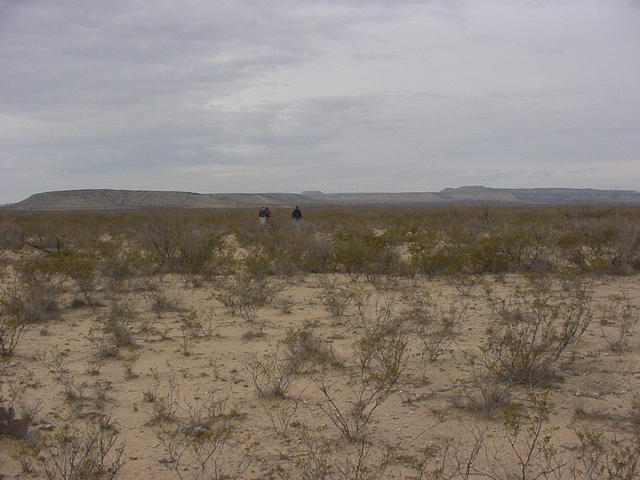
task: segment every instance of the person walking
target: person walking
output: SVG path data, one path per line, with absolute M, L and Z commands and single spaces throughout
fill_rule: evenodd
M 301 221 L 302 217 L 302 214 L 300 208 L 296 205 L 291 215 L 294 222 L 298 222 Z
M 259 211 L 259 221 L 260 225 L 266 225 L 268 217 L 269 217 L 270 213 L 267 207 L 262 207 Z

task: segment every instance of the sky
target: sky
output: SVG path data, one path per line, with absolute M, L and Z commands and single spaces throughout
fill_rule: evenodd
M 85 188 L 112 188 L 201 192 L 372 192 L 433 191 L 466 185 L 498 187 L 566 187 L 640 190 L 640 0 L 58 0 L 0 0 L 0 203 L 15 202 L 37 192 Z

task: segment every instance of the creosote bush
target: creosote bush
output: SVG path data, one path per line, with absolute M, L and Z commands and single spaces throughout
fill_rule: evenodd
M 0 299 L 0 355 L 12 355 L 15 349 L 18 345 L 24 333 L 28 330 L 31 324 L 23 315 L 18 314 L 15 312 L 7 312 L 4 308 L 4 302 Z
M 64 290 L 63 285 L 64 277 L 60 271 L 58 257 L 52 255 L 31 257 L 20 261 L 16 266 L 16 280 L 4 291 L 2 306 L 4 312 L 18 319 L 18 323 L 38 323 L 43 322 L 56 316 L 58 312 L 58 300 Z
M 332 238 L 333 242 L 332 261 L 336 269 L 345 273 L 354 279 L 359 274 L 382 274 L 395 273 L 399 264 L 398 257 L 394 249 L 393 239 L 385 233 L 378 233 L 372 230 L 351 228 L 353 229 L 335 232 Z
M 404 310 L 403 316 L 413 323 L 412 331 L 418 342 L 418 351 L 421 362 L 421 366 L 426 372 L 429 363 L 435 362 L 440 356 L 448 350 L 461 325 L 465 321 L 468 308 L 465 304 L 452 303 L 447 306 L 434 304 L 431 300 Z
M 29 431 L 30 426 L 32 425 L 42 406 L 41 400 L 35 400 L 28 390 L 28 384 L 33 378 L 33 372 L 28 372 L 12 380 L 5 381 L 0 387 L 0 436 L 5 435 L 29 442 L 37 441 L 38 437 L 37 432 Z
M 153 422 L 155 433 L 167 457 L 161 461 L 180 479 L 206 480 L 228 478 L 237 478 L 245 472 L 250 463 L 248 455 L 230 449 L 230 440 L 233 430 L 232 421 L 242 415 L 234 408 L 228 408 L 226 398 L 220 398 L 213 392 L 205 392 L 195 397 L 195 402 L 189 402 L 181 397 L 179 387 L 174 378 L 170 378 L 166 394 L 160 394 L 156 391 L 145 392 L 144 400 L 153 404 Z M 231 455 L 240 453 L 236 459 Z
M 113 422 L 107 417 L 96 421 L 92 421 L 79 426 L 65 425 L 51 433 L 43 436 L 39 444 L 31 445 L 24 445 L 19 448 L 18 453 L 24 463 L 30 464 L 34 470 L 49 480 L 77 480 L 81 479 L 112 480 L 119 476 L 120 471 L 125 463 L 124 453 L 125 445 L 118 441 L 119 434 Z
M 311 329 L 289 329 L 286 334 L 282 342 L 287 348 L 289 356 L 289 360 L 293 366 L 296 373 L 302 372 L 309 364 L 314 365 L 340 367 L 344 364 L 337 358 L 330 343 L 315 335 Z
M 514 385 L 507 383 L 501 382 L 499 378 L 492 377 L 491 375 L 483 375 L 475 372 L 473 376 L 466 381 L 460 383 L 461 396 L 456 391 L 456 397 L 453 398 L 454 405 L 460 405 L 460 401 L 464 399 L 463 407 L 474 413 L 486 418 L 492 418 L 497 414 L 510 405 L 513 397 L 514 389 Z
M 611 295 L 608 300 L 608 304 L 602 309 L 600 322 L 609 347 L 616 352 L 621 353 L 629 349 L 629 339 L 632 335 L 640 319 L 640 315 L 635 310 L 628 295 L 624 292 L 619 295 Z
M 250 379 L 260 396 L 282 398 L 286 397 L 288 391 L 295 377 L 296 367 L 289 357 L 282 355 L 278 352 L 274 352 L 264 355 L 262 359 L 254 356 L 247 364 L 247 369 Z
M 229 283 L 217 285 L 213 288 L 213 296 L 221 303 L 233 314 L 240 314 L 245 320 L 252 321 L 255 317 L 255 309 L 274 302 L 279 292 L 283 289 L 283 285 L 279 282 L 273 281 L 266 277 L 257 276 L 245 273 L 236 273 Z
M 332 317 L 339 318 L 345 314 L 347 307 L 359 297 L 359 290 L 351 285 L 341 285 L 336 278 L 330 278 L 321 280 L 321 300 L 323 304 Z
M 355 340 L 353 347 L 356 361 L 355 372 L 355 380 L 346 403 L 338 400 L 335 387 L 328 379 L 326 370 L 312 376 L 312 380 L 322 394 L 324 400 L 320 408 L 348 442 L 362 441 L 367 433 L 376 410 L 393 393 L 394 388 L 406 366 L 407 338 L 401 333 L 392 334 L 382 329 L 367 331 Z
M 489 336 L 485 344 L 480 347 L 480 354 L 474 357 L 490 374 L 510 383 L 534 386 L 543 383 L 549 379 L 560 357 L 566 349 L 576 344 L 587 329 L 592 319 L 591 298 L 587 292 L 582 291 L 563 302 L 552 302 L 549 298 L 524 292 L 505 298 L 497 298 L 494 304 L 494 318 L 489 328 Z
M 249 253 L 244 261 L 246 268 L 254 274 L 275 275 L 290 277 L 297 272 L 303 272 L 318 273 L 330 271 L 331 265 L 332 245 L 327 236 L 317 233 L 315 227 L 307 223 L 301 223 L 293 225 L 283 225 L 272 222 L 268 227 L 257 230 L 247 226 L 245 231 L 241 232 L 240 238 L 243 242 L 243 246 L 249 249 Z

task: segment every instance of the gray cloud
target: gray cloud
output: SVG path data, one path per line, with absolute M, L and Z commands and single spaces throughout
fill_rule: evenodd
M 640 188 L 638 164 L 640 147 L 640 64 L 636 58 L 640 42 L 640 9 L 635 2 L 619 0 L 463 1 L 260 1 L 86 2 L 31 0 L 17 2 L 0 0 L 0 145 L 0 202 L 16 201 L 38 191 L 71 188 L 138 188 L 204 191 L 301 191 L 433 190 L 465 184 L 520 187 L 552 186 Z

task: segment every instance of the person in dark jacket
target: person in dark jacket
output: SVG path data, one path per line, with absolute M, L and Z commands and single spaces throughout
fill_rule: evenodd
M 302 214 L 300 209 L 297 205 L 292 212 L 292 219 L 297 222 L 301 220 L 302 218 Z
M 259 211 L 259 221 L 261 225 L 266 225 L 268 217 L 270 216 L 270 212 L 267 207 L 262 207 Z

